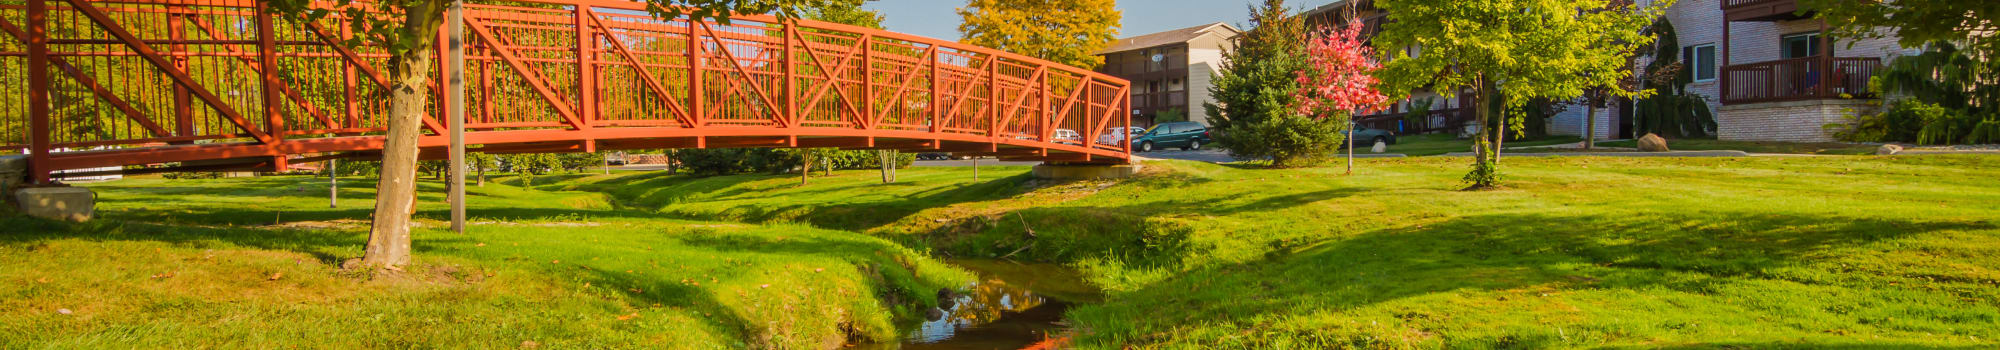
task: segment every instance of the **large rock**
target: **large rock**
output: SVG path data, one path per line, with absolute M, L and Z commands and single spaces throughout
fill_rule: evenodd
M 1643 152 L 1666 152 L 1670 150 L 1665 139 L 1655 134 L 1649 133 L 1638 139 L 1637 144 L 1638 149 Z
M 1875 155 L 1894 155 L 1903 151 L 1904 147 L 1894 144 L 1885 144 L 1877 148 Z
M 1373 144 L 1371 151 L 1373 153 L 1383 153 L 1387 151 L 1387 147 L 1386 142 L 1378 141 Z
M 20 189 L 14 192 L 16 202 L 22 212 L 30 216 L 48 219 L 82 222 L 90 220 L 94 215 L 94 205 L 95 195 L 90 189 L 78 187 L 37 187 Z

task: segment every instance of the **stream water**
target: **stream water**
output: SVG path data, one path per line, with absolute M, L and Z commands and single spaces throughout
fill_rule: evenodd
M 930 319 L 909 329 L 900 343 L 861 344 L 853 349 L 883 349 L 1019 349 L 1061 334 L 1068 328 L 1063 319 L 1064 312 L 1073 304 L 1098 302 L 1101 296 L 1072 270 L 1057 264 L 1034 264 L 989 260 L 951 260 L 950 263 L 974 272 L 978 277 L 976 282 L 942 300 L 949 300 L 928 315 Z

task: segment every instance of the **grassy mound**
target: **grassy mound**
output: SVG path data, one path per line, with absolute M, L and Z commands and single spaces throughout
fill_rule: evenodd
M 0 218 L 7 231 L 0 239 L 0 319 L 0 343 L 31 347 L 281 347 L 308 344 L 317 347 L 425 347 L 440 344 L 505 349 L 533 344 L 569 348 L 823 348 L 861 340 L 892 341 L 900 334 L 895 322 L 912 320 L 933 304 L 939 287 L 964 285 L 972 276 L 893 243 L 859 234 L 794 225 L 751 225 L 660 219 L 644 213 L 614 209 L 602 194 L 529 190 L 495 183 L 470 189 L 473 223 L 464 236 L 444 230 L 440 185 L 425 182 L 415 246 L 416 266 L 401 274 L 374 275 L 337 268 L 340 261 L 360 256 L 373 187 L 365 181 L 345 181 L 339 208 L 327 207 L 323 179 L 277 178 L 190 180 L 131 179 L 89 186 L 99 192 L 101 221 L 69 225 L 19 217 Z

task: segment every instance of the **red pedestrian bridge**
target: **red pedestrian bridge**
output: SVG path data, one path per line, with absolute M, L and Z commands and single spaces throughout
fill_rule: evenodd
M 991 49 L 853 26 L 807 21 L 782 22 L 766 16 L 737 16 L 726 22 L 648 16 L 643 2 L 600 0 L 530 0 L 466 4 L 465 141 L 488 153 L 577 152 L 620 149 L 779 147 L 828 147 L 935 152 L 1064 163 L 1125 163 L 1131 157 L 1127 141 L 1104 136 L 1115 128 L 1130 126 L 1128 82 L 1100 73 Z M 336 45 L 350 27 L 339 13 L 314 21 L 281 17 L 255 0 L 0 0 L 0 95 L 0 152 L 26 152 L 35 182 L 90 173 L 284 168 L 286 164 L 376 154 L 385 142 L 388 79 L 384 49 Z M 441 157 L 448 142 L 442 79 L 431 77 L 435 101 L 423 121 L 422 146 L 427 157 Z M 76 172 L 109 167 L 123 170 Z

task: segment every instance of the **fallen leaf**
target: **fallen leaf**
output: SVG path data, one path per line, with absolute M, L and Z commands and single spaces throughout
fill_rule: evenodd
M 60 314 L 67 315 L 72 314 L 72 310 L 64 308 L 59 308 L 61 309 L 55 310 Z
M 269 276 L 268 279 L 270 281 L 275 281 L 281 279 L 283 276 L 282 272 L 275 272 Z
M 632 288 L 628 290 L 634 293 L 643 294 L 643 290 L 635 288 Z
M 551 263 L 554 264 L 559 264 L 560 262 L 560 260 L 552 260 Z
M 487 245 L 484 243 L 478 243 L 474 246 L 477 247 L 483 247 Z
M 151 278 L 155 279 L 159 279 L 170 278 L 174 276 L 172 273 L 168 272 L 167 273 L 163 273 L 152 275 Z
M 814 271 L 817 272 L 821 272 L 825 269 L 821 268 L 815 268 Z
M 37 281 L 35 282 L 47 284 L 45 283 L 50 283 L 50 279 L 46 277 L 41 277 L 36 280 Z
M 620 321 L 626 321 L 640 317 L 637 312 L 631 314 L 618 316 L 617 319 Z
M 539 347 L 540 345 L 539 343 L 531 340 L 521 342 L 521 348 L 530 349 L 534 349 Z
M 759 287 L 761 288 L 769 288 L 770 286 L 770 284 L 764 284 Z

